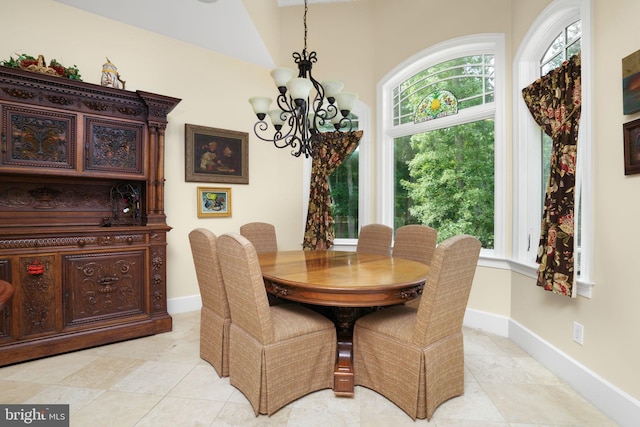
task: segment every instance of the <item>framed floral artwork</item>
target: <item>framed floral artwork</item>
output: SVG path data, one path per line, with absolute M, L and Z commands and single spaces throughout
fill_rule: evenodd
M 225 183 L 232 184 L 249 184 L 248 165 L 248 133 L 214 128 L 189 124 L 185 124 L 185 181 L 190 182 Z
M 624 165 L 625 175 L 636 174 L 640 173 L 640 119 L 637 119 L 623 124 L 624 146 Z
M 231 188 L 221 188 L 199 187 L 197 189 L 198 205 L 197 218 L 220 217 L 230 217 L 232 212 L 231 195 Z

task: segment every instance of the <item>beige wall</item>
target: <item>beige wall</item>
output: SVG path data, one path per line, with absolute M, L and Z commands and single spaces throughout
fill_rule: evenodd
M 99 84 L 102 66 L 107 56 L 116 65 L 126 84 L 126 90 L 141 90 L 181 98 L 181 103 L 170 113 L 166 136 L 166 194 L 165 198 L 167 221 L 173 228 L 168 237 L 168 299 L 199 295 L 187 235 L 194 227 L 206 227 L 218 234 L 229 231 L 238 231 L 242 223 L 261 220 L 273 223 L 277 229 L 282 249 L 299 249 L 302 240 L 301 161 L 250 136 L 250 185 L 232 185 L 232 217 L 197 219 L 196 190 L 198 186 L 224 186 L 228 185 L 185 182 L 184 123 L 250 132 L 255 118 L 247 99 L 256 94 L 271 92 L 273 84 L 267 72 L 259 67 L 206 51 L 197 47 L 78 10 L 49 0 L 9 1 L 3 0 L 2 11 L 4 22 L 0 27 L 0 58 L 7 59 L 16 53 L 43 54 L 48 61 L 53 57 L 65 65 L 77 65 L 85 82 Z
M 267 70 L 67 7 L 49 0 L 4 0 L 2 10 L 4 19 L 0 31 L 0 58 L 5 59 L 14 52 L 39 53 L 68 65 L 77 64 L 86 82 L 98 83 L 105 56 L 109 56 L 127 81 L 127 89 L 149 91 L 184 99 L 171 114 L 167 135 L 167 157 L 166 210 L 169 224 L 174 227 L 169 236 L 168 295 L 171 300 L 198 294 L 187 238 L 190 229 L 205 226 L 217 233 L 236 231 L 244 221 L 263 220 L 276 224 L 282 249 L 299 249 L 303 225 L 301 197 L 302 161 L 255 139 L 251 134 L 254 119 L 246 99 L 251 95 L 273 93 Z M 640 288 L 634 266 L 640 232 L 634 221 L 640 216 L 640 175 L 624 177 L 622 155 L 622 123 L 640 116 L 623 117 L 621 103 L 621 58 L 640 48 L 633 34 L 640 8 L 638 0 L 594 0 L 594 48 L 594 123 L 595 235 L 595 288 L 592 298 L 566 299 L 538 289 L 532 279 L 502 269 L 479 268 L 469 307 L 510 317 L 636 399 L 640 398 L 640 376 L 636 361 L 640 360 L 640 342 L 636 329 L 640 324 Z M 356 2 L 310 6 L 308 48 L 317 51 L 319 60 L 313 72 L 321 80 L 339 77 L 370 107 L 375 131 L 376 86 L 380 79 L 408 57 L 438 42 L 472 33 L 506 33 L 507 73 L 511 73 L 513 56 L 527 29 L 550 0 L 461 0 L 454 2 L 429 2 L 418 0 L 360 0 Z M 233 185 L 233 217 L 224 219 L 197 219 L 196 214 L 196 184 L 184 182 L 184 123 L 250 132 L 250 186 Z M 291 52 L 302 50 L 302 7 L 283 8 L 276 14 L 271 6 L 256 6 L 252 0 L 244 0 L 277 64 L 293 67 Z M 585 346 L 575 344 L 571 337 L 573 320 L 585 325 Z M 511 106 L 511 79 L 508 75 L 507 106 Z M 267 21 L 276 20 L 281 32 L 274 31 Z

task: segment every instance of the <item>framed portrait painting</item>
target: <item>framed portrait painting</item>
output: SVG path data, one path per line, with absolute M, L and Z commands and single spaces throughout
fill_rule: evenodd
M 640 173 L 640 119 L 636 119 L 636 120 L 629 122 L 623 124 L 624 146 L 624 165 L 625 175 L 636 174 Z
M 198 218 L 217 217 L 230 217 L 232 212 L 231 197 L 231 188 L 221 188 L 197 187 L 198 207 L 197 205 Z
M 623 105 L 623 114 L 628 115 L 640 111 L 640 50 L 639 50 L 622 59 Z
M 249 184 L 248 165 L 248 133 L 214 128 L 189 124 L 185 124 L 185 181 L 193 182 Z

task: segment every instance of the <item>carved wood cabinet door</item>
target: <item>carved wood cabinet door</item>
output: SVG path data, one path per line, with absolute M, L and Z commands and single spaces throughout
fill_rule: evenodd
M 53 254 L 21 255 L 18 260 L 20 281 L 15 290 L 14 297 L 18 303 L 13 306 L 18 308 L 15 314 L 19 319 L 19 338 L 31 338 L 56 333 L 57 307 L 60 302 L 56 270 L 56 256 Z
M 126 320 L 132 316 L 145 314 L 146 303 L 144 290 L 146 249 L 121 252 L 68 255 L 64 256 L 64 289 L 65 309 L 64 324 L 65 328 L 74 327 L 97 322 Z

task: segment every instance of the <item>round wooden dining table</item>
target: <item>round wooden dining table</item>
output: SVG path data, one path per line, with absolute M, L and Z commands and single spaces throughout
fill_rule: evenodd
M 399 304 L 415 299 L 421 294 L 429 269 L 427 265 L 414 261 L 386 256 L 346 251 L 322 250 L 306 251 L 261 252 L 258 256 L 267 292 L 279 298 L 315 306 L 322 312 L 327 314 L 327 308 L 336 325 L 338 340 L 338 351 L 334 374 L 334 393 L 338 396 L 353 396 L 354 388 L 352 353 L 352 338 L 353 326 L 358 316 L 384 306 Z

